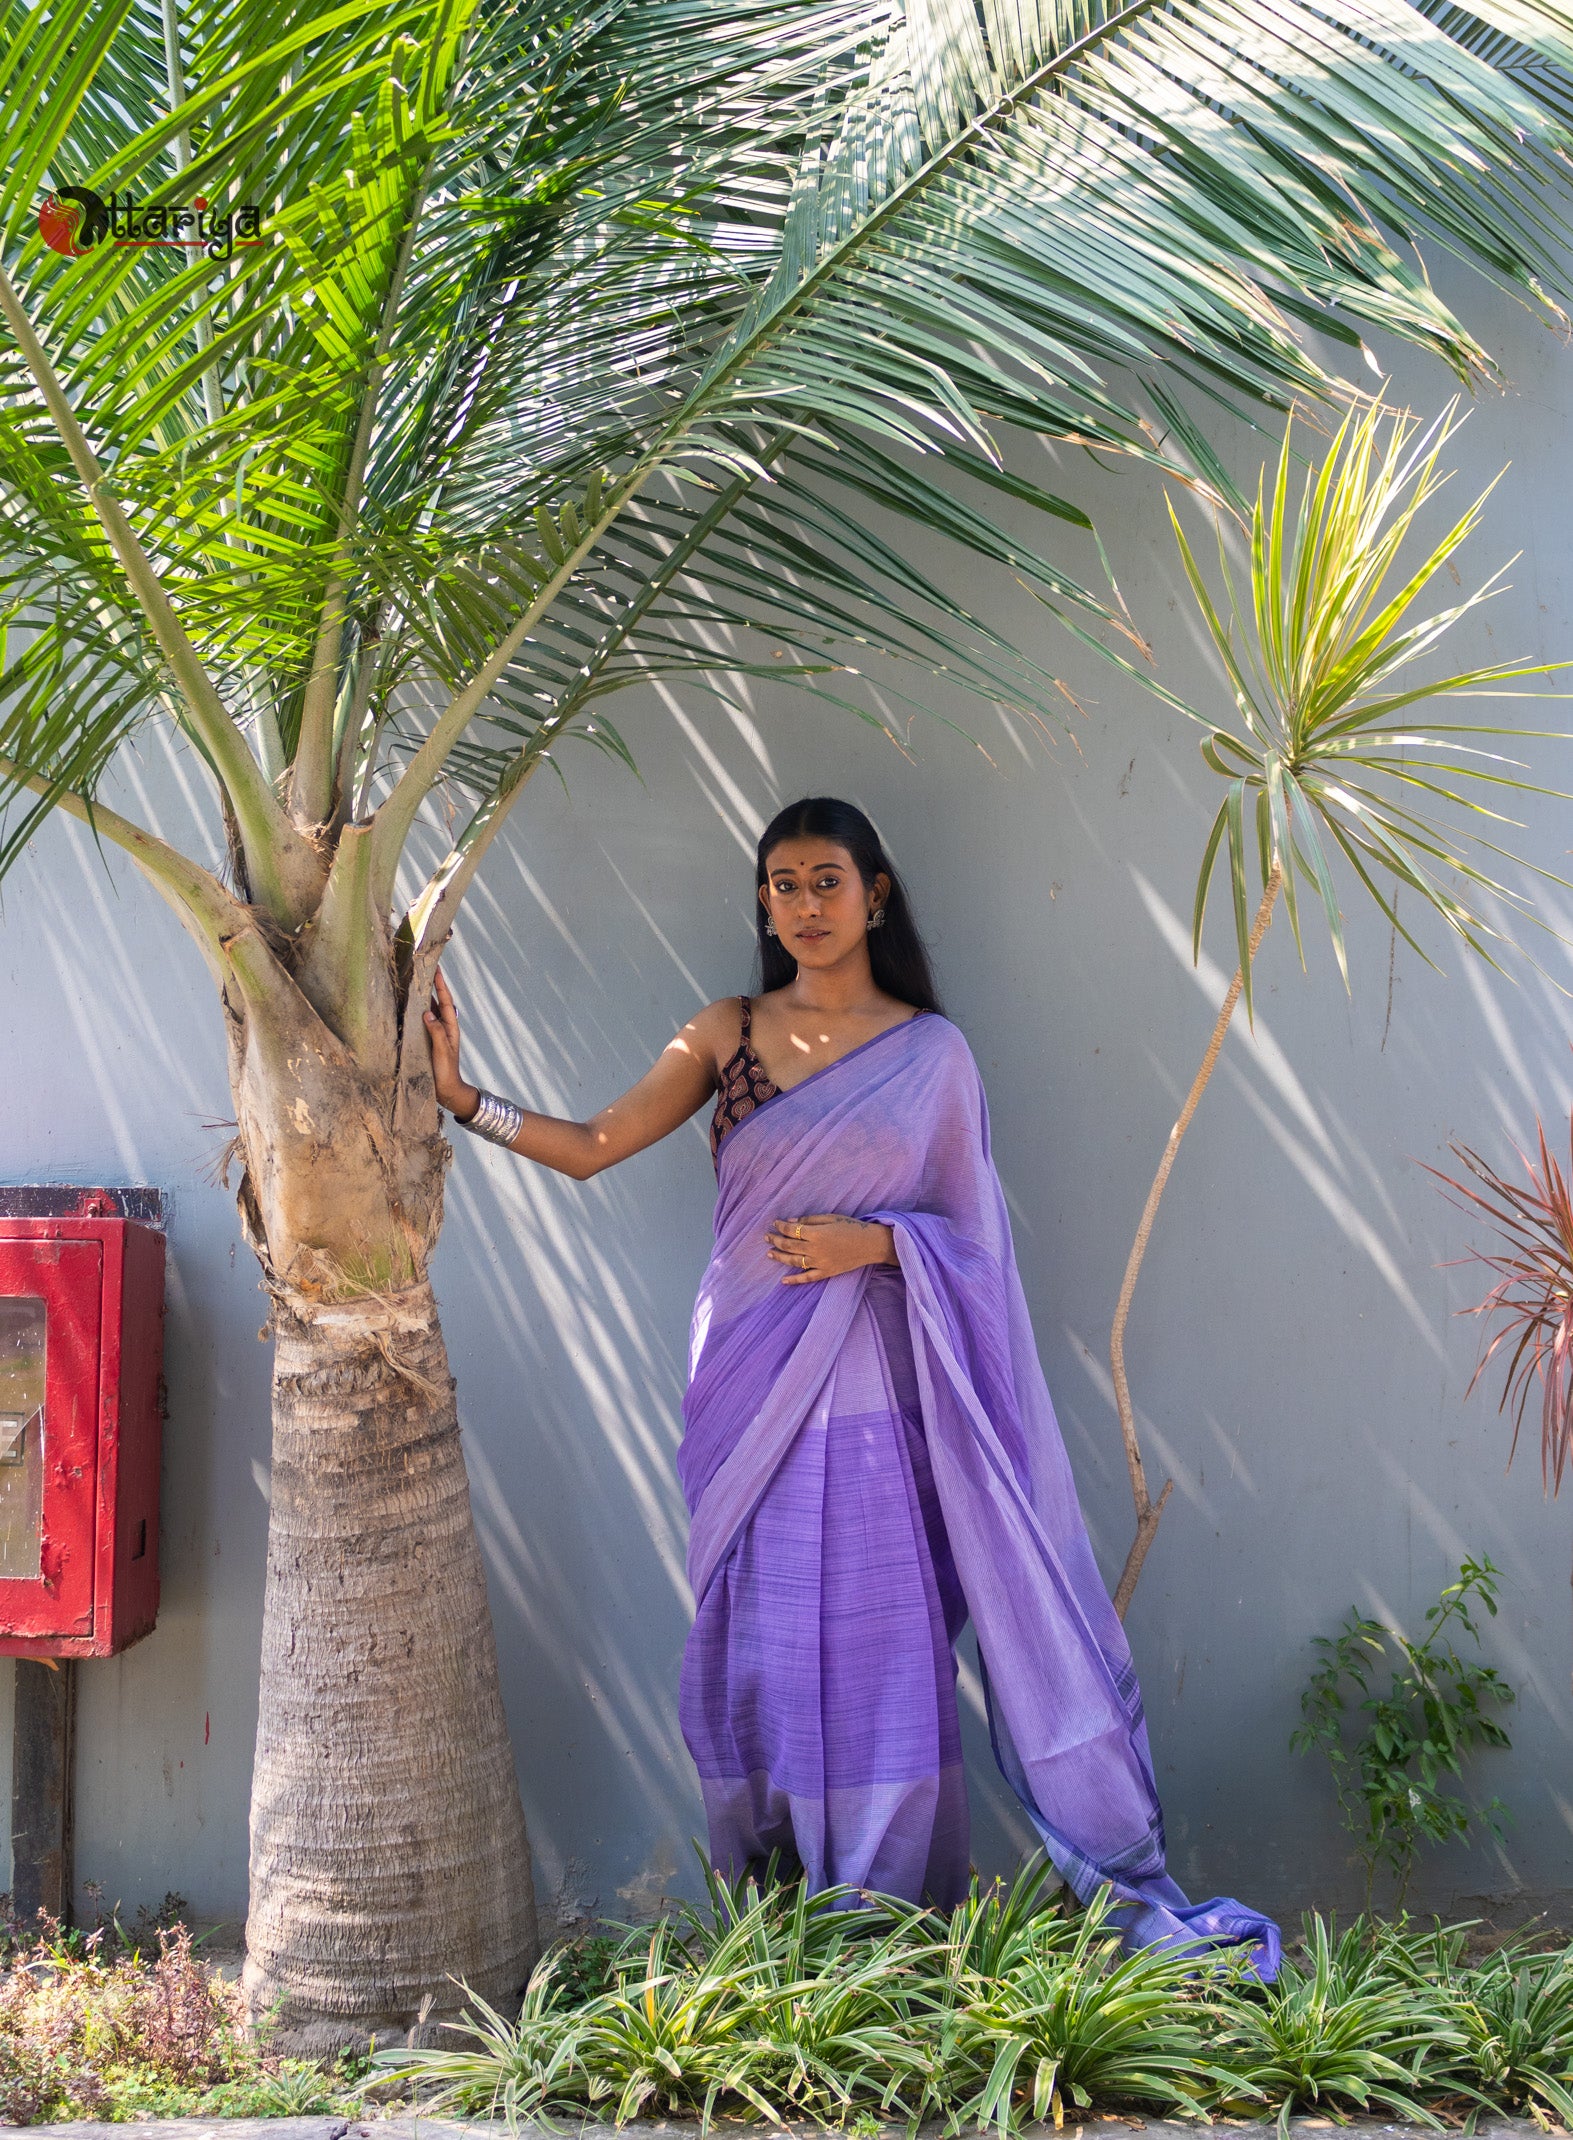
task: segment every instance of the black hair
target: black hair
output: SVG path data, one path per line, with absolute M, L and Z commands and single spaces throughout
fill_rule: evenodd
M 785 840 L 819 838 L 832 842 L 848 851 L 866 889 L 882 873 L 890 880 L 883 925 L 869 932 L 868 941 L 873 978 L 880 990 L 919 1009 L 938 1013 L 941 1008 L 926 949 L 915 923 L 908 897 L 871 821 L 855 805 L 830 797 L 809 797 L 787 806 L 769 823 L 757 847 L 756 890 L 766 885 L 768 857 Z M 767 908 L 755 897 L 760 993 L 784 987 L 795 977 L 798 963 L 776 938 L 766 933 Z

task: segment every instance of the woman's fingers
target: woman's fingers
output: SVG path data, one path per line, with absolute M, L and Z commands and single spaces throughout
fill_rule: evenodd
M 460 1042 L 458 1015 L 451 992 L 439 966 L 433 975 L 434 1005 L 424 1015 L 424 1022 L 435 1044 L 439 1032 L 457 1059 Z
M 816 1282 L 830 1274 L 817 1268 L 818 1255 L 806 1237 L 796 1233 L 796 1222 L 778 1221 L 775 1229 L 767 1233 L 767 1257 L 786 1266 L 782 1283 Z

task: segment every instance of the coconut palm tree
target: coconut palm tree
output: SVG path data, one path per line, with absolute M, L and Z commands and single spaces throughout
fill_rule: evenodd
M 1221 490 L 1202 415 L 1342 390 L 1309 341 L 1356 356 L 1368 327 L 1410 339 L 1469 379 L 1490 359 L 1432 288 L 1413 241 L 1452 248 L 1540 305 L 1559 287 L 1557 184 L 1573 24 L 1539 0 L 1418 11 L 1403 0 L 911 0 L 7 0 L 0 87 L 13 161 L 4 179 L 0 447 L 8 631 L 0 671 L 0 771 L 11 805 L 0 866 L 58 809 L 129 855 L 207 960 L 229 1047 L 242 1218 L 273 1300 L 275 1445 L 254 1804 L 247 1985 L 296 2043 L 321 2045 L 449 2009 L 454 1975 L 499 2001 L 522 1981 L 534 1941 L 528 1862 L 439 1323 L 427 1277 L 447 1162 L 421 1021 L 437 956 L 477 870 L 534 776 L 574 735 L 626 756 L 606 702 L 649 677 L 723 693 L 759 669 L 873 717 L 852 663 L 920 691 L 925 669 L 1029 718 L 1058 703 L 1042 663 L 989 631 L 906 553 L 904 527 L 1011 568 L 1077 634 L 1120 624 L 1117 600 L 1091 585 L 1087 511 L 1006 462 L 1008 429 L 1118 455 Z M 113 763 L 144 722 L 168 723 L 198 760 L 212 805 L 212 852 L 184 854 L 111 805 Z M 464 802 L 439 866 L 412 860 L 439 798 Z

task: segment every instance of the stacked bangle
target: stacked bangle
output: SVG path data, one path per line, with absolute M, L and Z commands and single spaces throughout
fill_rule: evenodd
M 514 1102 L 493 1093 L 481 1091 L 477 1108 L 469 1118 L 453 1117 L 467 1130 L 487 1140 L 505 1147 L 511 1146 L 524 1125 L 525 1111 Z

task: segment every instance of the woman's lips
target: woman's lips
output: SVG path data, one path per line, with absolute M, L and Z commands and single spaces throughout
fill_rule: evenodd
M 831 933 L 827 930 L 801 929 L 794 932 L 797 941 L 812 942 L 823 940 Z

